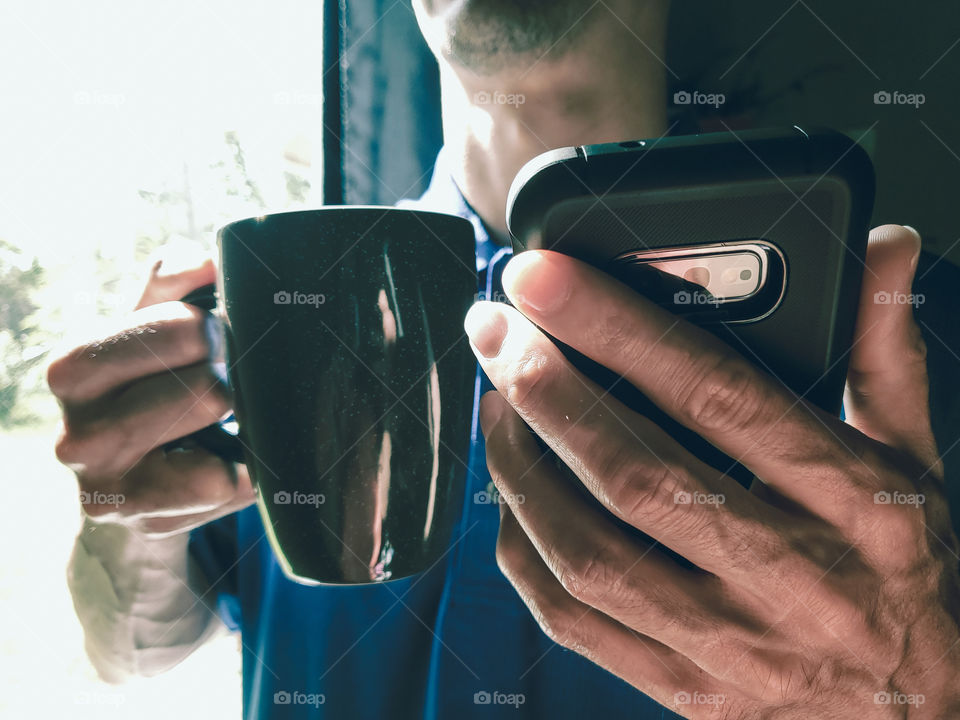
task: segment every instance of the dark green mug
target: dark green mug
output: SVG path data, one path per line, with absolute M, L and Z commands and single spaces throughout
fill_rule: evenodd
M 361 584 L 403 578 L 428 569 L 443 556 L 461 512 L 467 468 L 476 365 L 461 323 L 476 294 L 474 231 L 468 220 L 440 213 L 384 207 L 327 207 L 316 210 L 272 214 L 230 223 L 217 233 L 220 258 L 215 314 L 222 318 L 228 381 L 234 395 L 237 433 L 213 425 L 190 438 L 225 458 L 246 461 L 257 495 L 257 504 L 276 557 L 290 579 L 309 584 Z M 204 304 L 195 294 L 188 302 Z

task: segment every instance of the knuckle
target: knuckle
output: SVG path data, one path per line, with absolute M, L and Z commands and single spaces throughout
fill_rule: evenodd
M 557 374 L 557 365 L 551 365 L 547 357 L 538 352 L 529 352 L 509 370 L 506 380 L 506 396 L 508 401 L 516 407 L 531 410 L 537 408 L 548 391 L 549 387 L 554 384 Z
M 550 602 L 542 598 L 531 599 L 530 608 L 536 622 L 547 637 L 555 643 L 568 649 L 581 652 L 587 651 L 592 645 L 583 622 L 585 613 L 576 614 L 570 607 Z
M 82 449 L 79 444 L 75 439 L 73 435 L 63 431 L 54 444 L 54 449 L 55 455 L 59 462 L 67 466 L 73 466 L 81 463 L 83 459 Z
M 632 446 L 628 443 L 616 442 L 608 446 L 602 456 L 598 458 L 597 472 L 600 488 L 606 488 L 606 498 L 611 508 L 618 512 L 623 510 L 623 503 L 632 504 L 636 491 L 634 474 L 639 464 Z
M 594 344 L 603 347 L 612 347 L 621 350 L 625 349 L 629 351 L 636 342 L 636 338 L 639 336 L 632 316 L 626 312 L 618 305 L 614 310 L 609 313 L 600 316 L 590 335 Z
M 706 544 L 713 545 L 729 566 L 743 572 L 755 572 L 756 568 L 761 567 L 773 577 L 778 577 L 782 574 L 786 556 L 789 549 L 780 532 L 768 521 L 727 513 L 721 509 L 722 516 L 716 522 L 711 524 L 709 532 L 704 532 L 701 536 Z
M 859 513 L 853 524 L 852 533 L 855 537 L 874 538 L 873 545 L 879 544 L 886 562 L 908 559 L 905 555 L 908 548 L 916 550 L 923 545 L 926 533 L 925 513 L 920 499 L 925 497 L 914 490 L 905 493 L 899 490 L 883 490 L 872 494 L 872 506 L 865 512 Z M 911 557 L 908 562 L 912 562 L 916 558 Z
M 90 432 L 86 429 L 82 431 L 65 427 L 55 442 L 54 447 L 54 452 L 58 461 L 77 473 L 101 472 L 103 463 L 102 436 L 98 433 Z
M 62 399 L 69 390 L 70 385 L 68 377 L 70 360 L 67 356 L 63 356 L 56 359 L 49 364 L 46 371 L 46 382 L 53 395 Z
M 597 545 L 595 551 L 580 554 L 576 557 L 558 561 L 558 580 L 569 595 L 582 602 L 589 604 L 606 595 L 618 586 L 623 576 L 623 569 L 616 553 L 607 543 Z
M 106 449 L 111 447 L 108 435 L 94 431 L 79 433 L 66 433 L 59 438 L 55 446 L 55 453 L 58 460 L 75 471 L 91 472 L 99 474 L 107 471 L 110 463 L 110 459 L 117 456 Z
M 625 445 L 621 445 L 604 460 L 602 484 L 608 488 L 606 499 L 611 509 L 624 520 L 638 526 L 645 526 L 654 521 L 662 528 L 686 517 L 691 518 L 699 514 L 690 512 L 694 496 L 690 489 L 698 487 L 686 468 L 668 459 L 654 456 L 642 457 Z
M 754 372 L 740 358 L 724 358 L 719 360 L 691 383 L 678 399 L 678 409 L 682 419 L 691 426 L 719 432 L 736 432 L 752 426 L 764 411 L 763 394 L 757 391 Z
M 805 608 L 823 629 L 827 636 L 844 638 L 862 660 L 882 675 L 891 676 L 903 660 L 904 645 L 909 641 L 909 633 L 904 627 L 909 624 L 899 613 L 890 613 L 881 599 L 883 592 L 876 583 L 866 581 L 864 588 L 851 588 L 840 585 L 815 588 L 804 597 Z M 834 684 L 835 678 L 830 678 L 826 685 Z
M 78 348 L 53 360 L 46 369 L 46 383 L 52 394 L 57 398 L 63 400 L 68 400 L 74 395 L 76 386 L 82 381 L 81 370 L 79 366 L 78 359 L 82 352 L 82 348 Z
M 924 510 L 919 503 L 920 494 L 914 492 L 905 496 L 916 498 L 917 505 L 908 504 L 896 507 L 889 514 L 887 519 L 890 524 L 886 529 L 887 537 L 898 538 L 900 542 L 909 542 L 911 547 L 915 548 L 926 535 L 927 528 Z
M 868 634 L 869 624 L 867 615 L 869 611 L 860 597 L 848 595 L 843 589 L 832 587 L 824 582 L 810 589 L 805 599 L 810 610 L 825 627 L 833 630 L 842 637 L 866 638 Z
M 792 603 L 803 597 L 809 606 L 830 575 L 830 565 L 840 562 L 832 552 L 822 547 L 819 537 L 806 532 L 795 533 L 788 537 L 778 537 L 773 533 L 763 531 L 746 540 L 739 551 L 737 567 L 746 569 L 749 573 L 752 564 L 755 574 L 760 574 L 764 582 L 780 596 L 791 601 L 777 608 L 775 612 L 781 621 L 789 617 L 797 607 Z
M 645 522 L 655 518 L 661 522 L 685 507 L 677 496 L 682 492 L 681 488 L 685 486 L 679 469 L 664 463 L 643 463 L 624 469 L 615 484 L 615 494 L 610 498 L 614 505 L 627 521 Z
M 83 423 L 63 432 L 56 442 L 54 449 L 57 458 L 60 462 L 77 471 L 99 475 L 111 475 L 125 471 L 133 464 L 132 460 L 143 455 L 144 450 L 134 444 L 133 439 L 137 436 L 139 428 L 138 424 L 144 421 L 135 417 L 102 417 L 90 418 Z
M 96 418 L 91 418 L 84 423 L 82 431 L 74 432 L 70 441 L 76 454 L 86 470 L 99 474 L 111 474 L 128 469 L 131 464 L 129 459 L 144 454 L 133 442 L 138 430 L 137 424 L 138 418 L 120 415 L 102 415 Z M 144 422 L 140 417 L 139 422 Z

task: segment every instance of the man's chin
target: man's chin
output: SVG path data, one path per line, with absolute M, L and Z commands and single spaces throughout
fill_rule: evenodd
M 492 74 L 514 67 L 525 68 L 550 55 L 560 56 L 569 48 L 588 22 L 584 15 L 588 7 L 576 0 L 424 0 L 423 5 L 429 18 L 443 17 L 443 35 L 438 48 L 448 60 L 480 74 Z

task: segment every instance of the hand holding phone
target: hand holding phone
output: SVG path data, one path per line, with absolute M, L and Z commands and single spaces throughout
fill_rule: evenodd
M 598 267 L 675 314 L 710 329 L 749 360 L 787 385 L 799 398 L 839 414 L 856 314 L 874 194 L 874 172 L 867 154 L 848 137 L 826 129 L 810 132 L 794 128 L 666 138 L 557 149 L 532 159 L 517 175 L 508 198 L 508 224 L 516 251 L 548 249 L 570 255 Z M 753 478 L 741 466 L 665 416 L 635 389 L 581 354 L 564 347 L 573 364 L 631 408 L 649 416 L 708 463 L 748 484 Z

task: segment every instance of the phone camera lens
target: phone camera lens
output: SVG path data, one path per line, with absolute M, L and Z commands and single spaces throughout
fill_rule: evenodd
M 752 275 L 752 271 L 748 269 L 745 269 L 740 272 L 739 276 L 742 281 L 747 281 L 751 279 Z
M 690 268 L 684 272 L 683 277 L 686 280 L 706 288 L 710 282 L 710 272 L 708 268 L 700 266 Z

